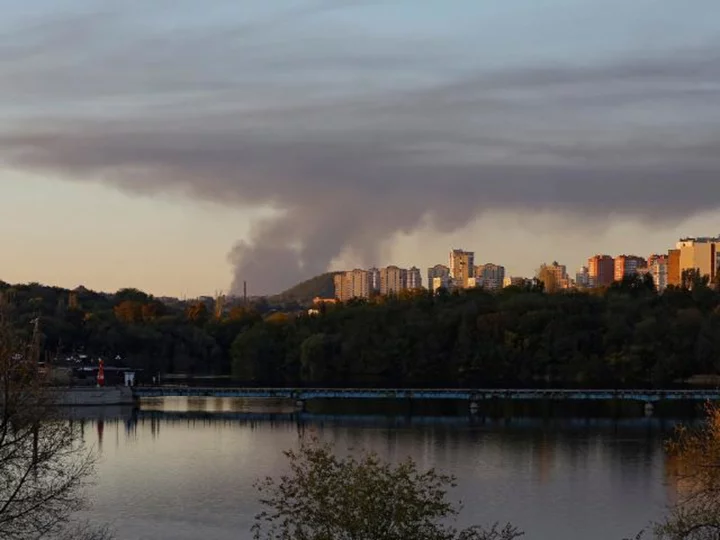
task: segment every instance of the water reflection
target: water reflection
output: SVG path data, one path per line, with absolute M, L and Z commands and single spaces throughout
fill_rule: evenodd
M 235 399 L 177 399 L 143 401 L 141 409 L 123 408 L 73 412 L 74 420 L 86 423 L 85 439 L 103 448 L 96 498 L 95 515 L 115 523 L 119 540 L 134 538 L 251 538 L 247 532 L 258 507 L 252 484 L 257 477 L 282 473 L 286 465 L 281 451 L 297 446 L 300 437 L 315 436 L 335 444 L 339 452 L 370 449 L 388 459 L 399 460 L 411 455 L 422 467 L 437 467 L 459 477 L 459 487 L 453 494 L 464 501 L 466 509 L 461 516 L 461 524 L 510 520 L 527 531 L 527 538 L 577 539 L 580 530 L 583 538 L 602 540 L 632 535 L 651 520 L 659 518 L 674 494 L 661 444 L 685 417 L 602 414 L 579 416 L 556 410 L 533 413 L 532 409 L 478 415 L 433 413 L 430 409 L 420 407 L 416 414 L 340 414 L 326 407 L 314 412 L 297 413 L 289 403 Z

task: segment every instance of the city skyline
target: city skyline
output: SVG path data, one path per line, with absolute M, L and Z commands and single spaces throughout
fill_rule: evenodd
M 502 268 L 502 274 L 507 280 L 514 279 L 531 279 L 538 276 L 539 271 L 546 266 L 561 268 L 566 278 L 582 287 L 578 273 L 583 271 L 593 273 L 592 260 L 598 257 L 609 257 L 607 267 L 604 271 L 608 277 L 600 282 L 605 286 L 618 279 L 619 260 L 630 259 L 642 260 L 646 267 L 652 269 L 654 256 L 659 255 L 665 265 L 672 260 L 672 252 L 676 250 L 678 257 L 676 264 L 680 265 L 680 252 L 679 248 L 681 244 L 691 245 L 696 240 L 717 240 L 720 236 L 711 236 L 706 234 L 693 237 L 689 236 L 681 236 L 661 249 L 649 253 L 609 252 L 597 252 L 587 258 L 583 258 L 577 265 L 560 263 L 557 258 L 547 257 L 533 265 L 531 271 L 524 273 L 510 271 L 503 261 L 478 259 L 477 252 L 472 249 L 458 248 L 451 248 L 448 260 L 431 259 L 430 266 L 411 264 L 406 266 L 401 264 L 374 265 L 370 267 L 356 266 L 352 268 L 343 268 L 337 267 L 327 270 L 341 274 L 346 274 L 360 271 L 372 273 L 374 271 L 378 274 L 376 291 L 382 289 L 379 284 L 381 271 L 390 268 L 395 268 L 406 274 L 411 271 L 417 272 L 411 283 L 416 283 L 419 278 L 423 288 L 432 288 L 430 275 L 435 269 L 444 268 L 446 273 L 444 283 L 452 279 L 451 264 L 455 253 L 469 255 L 469 259 L 473 262 L 473 271 L 468 273 L 471 278 L 480 278 L 484 268 L 489 267 L 492 274 L 492 281 L 498 281 L 494 271 L 494 267 Z M 72 281 L 68 284 L 34 279 L 7 279 L 0 275 L 0 281 L 5 281 L 11 283 L 23 283 L 38 282 L 46 285 L 57 286 L 72 289 L 79 287 L 86 287 L 93 290 L 111 293 L 124 288 L 137 288 L 158 297 L 176 298 L 180 299 L 187 298 L 215 297 L 219 295 L 241 297 L 241 291 L 231 292 L 220 287 L 216 288 L 212 291 L 203 290 L 189 293 L 185 290 L 179 293 L 155 291 L 124 282 L 114 288 L 94 287 L 81 279 Z M 249 289 L 249 296 L 270 296 L 284 291 L 278 291 L 268 294 L 258 294 Z M 294 285 L 315 276 L 299 277 Z M 368 291 L 372 291 L 372 286 L 366 284 L 361 287 L 369 287 Z M 408 276 L 397 278 L 399 283 Z M 336 276 L 335 284 L 337 289 L 339 283 Z M 635 264 L 629 274 L 634 274 Z M 690 259 L 682 264 L 688 266 Z M 666 266 L 661 272 L 667 272 Z M 702 262 L 700 269 L 705 269 Z M 661 283 L 666 284 L 663 277 Z M 551 266 L 548 261 L 554 261 Z M 720 268 L 720 260 L 717 267 Z
M 582 261 L 590 243 L 597 252 L 652 253 L 660 250 L 666 239 L 719 230 L 718 88 L 716 2 L 699 0 L 690 6 L 673 3 L 573 0 L 442 3 L 286 0 L 270 3 L 217 1 L 211 11 L 191 2 L 126 2 L 110 5 L 75 0 L 9 5 L 0 22 L 0 111 L 4 117 L 0 132 L 0 225 L 8 234 L 0 254 L 0 278 L 10 281 L 32 281 L 109 290 L 129 285 L 161 295 L 200 295 L 219 289 L 236 292 L 245 280 L 256 294 L 274 293 L 328 269 L 379 265 L 383 261 L 426 267 L 448 245 L 477 245 L 480 260 L 503 261 L 510 273 L 527 275 L 542 260 Z
M 720 279 L 720 235 L 679 238 L 675 244 L 661 253 L 652 253 L 646 257 L 634 254 L 594 254 L 587 259 L 587 266 L 579 266 L 574 278 L 569 274 L 567 265 L 554 261 L 550 264 L 543 262 L 532 276 L 508 275 L 503 265 L 490 262 L 476 264 L 475 253 L 461 248 L 451 248 L 447 265 L 439 263 L 427 268 L 427 281 L 423 284 L 420 270 L 414 266 L 407 270 L 394 265 L 379 269 L 375 268 L 367 269 L 358 268 L 339 272 L 334 276 L 335 298 L 340 301 L 396 294 L 402 291 L 424 289 L 436 292 L 441 289 L 450 290 L 480 288 L 492 291 L 514 285 L 523 286 L 541 281 L 546 292 L 553 293 L 563 290 L 608 287 L 615 283 L 638 276 L 649 276 L 658 293 L 663 293 L 668 286 L 692 286 L 695 278 L 705 278 L 716 288 Z M 386 276 L 391 272 L 396 276 L 395 285 L 388 288 Z

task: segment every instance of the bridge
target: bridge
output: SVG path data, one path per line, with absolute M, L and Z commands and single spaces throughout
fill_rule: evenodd
M 473 406 L 483 401 L 500 400 L 537 400 L 560 401 L 585 400 L 606 401 L 618 400 L 625 401 L 637 401 L 651 404 L 662 401 L 720 401 L 720 389 L 671 390 L 667 389 L 589 389 L 585 390 L 575 389 L 392 389 L 322 388 L 232 388 L 158 386 L 154 387 L 133 387 L 133 393 L 136 398 L 169 397 L 211 397 L 234 398 L 258 398 L 292 400 L 299 404 L 318 399 L 406 400 L 450 400 L 467 401 Z

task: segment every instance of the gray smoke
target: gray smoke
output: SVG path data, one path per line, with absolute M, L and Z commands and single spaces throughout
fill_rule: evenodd
M 110 183 L 127 191 L 161 196 L 174 193 L 236 207 L 240 211 L 261 206 L 276 209 L 276 216 L 260 224 L 249 239 L 237 243 L 230 256 L 236 267 L 234 291 L 247 279 L 258 292 L 273 292 L 325 270 L 332 259 L 348 248 L 369 264 L 377 264 L 379 247 L 397 231 L 412 231 L 427 219 L 441 232 L 455 231 L 488 209 L 527 212 L 547 210 L 594 219 L 609 215 L 643 217 L 671 223 L 691 214 L 720 207 L 720 56 L 714 45 L 654 56 L 643 54 L 609 63 L 492 70 L 454 66 L 452 51 L 420 39 L 386 42 L 344 29 L 316 28 L 326 9 L 360 9 L 362 2 L 311 4 L 244 24 L 229 23 L 183 31 L 140 28 L 131 10 L 60 17 L 18 27 L 0 36 L 0 161 L 15 169 L 44 172 L 75 181 Z

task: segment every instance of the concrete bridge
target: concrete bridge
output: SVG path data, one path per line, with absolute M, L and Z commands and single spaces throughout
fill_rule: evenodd
M 594 389 L 582 390 L 560 389 L 391 389 L 319 388 L 230 388 L 160 386 L 162 387 L 133 387 L 134 398 L 165 397 L 216 397 L 239 398 L 268 398 L 292 400 L 299 404 L 316 399 L 421 400 L 452 400 L 467 401 L 473 406 L 483 401 L 494 400 L 543 400 L 558 401 L 583 400 L 610 401 L 614 400 L 637 401 L 651 404 L 662 401 L 695 401 L 699 402 L 720 400 L 720 389 L 669 390 L 627 389 Z

